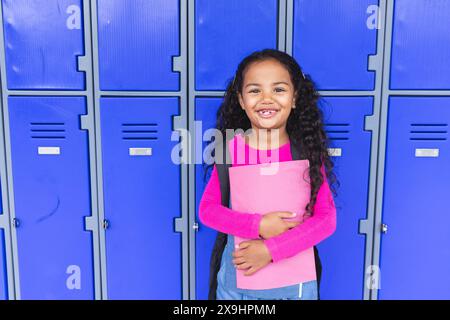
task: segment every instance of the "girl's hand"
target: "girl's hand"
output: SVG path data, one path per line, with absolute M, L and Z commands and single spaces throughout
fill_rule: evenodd
M 247 276 L 254 274 L 257 271 L 269 264 L 272 260 L 271 254 L 262 240 L 248 240 L 240 243 L 239 247 L 232 254 L 233 258 L 233 262 L 237 269 L 244 270 L 248 270 L 243 274 Z
M 284 211 L 278 212 L 271 212 L 264 215 L 260 222 L 259 228 L 259 232 L 260 236 L 264 239 L 268 239 L 276 236 L 283 233 L 288 230 L 295 227 L 301 223 L 300 221 L 287 221 L 283 218 L 292 218 L 296 216 L 292 212 Z

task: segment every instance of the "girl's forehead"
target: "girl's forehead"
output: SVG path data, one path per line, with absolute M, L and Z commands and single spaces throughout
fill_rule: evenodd
M 244 72 L 244 82 L 253 81 L 257 79 L 261 81 L 265 80 L 266 81 L 290 81 L 290 76 L 289 72 L 282 64 L 275 60 L 271 59 L 267 60 L 254 62 L 248 66 Z

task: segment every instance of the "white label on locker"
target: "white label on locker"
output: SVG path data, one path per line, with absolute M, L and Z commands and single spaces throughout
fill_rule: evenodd
M 152 148 L 129 148 L 129 155 L 132 156 L 151 156 L 152 154 Z
M 338 157 L 342 156 L 342 149 L 340 148 L 328 148 L 328 152 L 330 156 L 340 156 Z
M 60 147 L 38 147 L 38 154 L 45 155 L 59 155 L 60 153 Z
M 439 149 L 415 149 L 415 156 L 418 157 L 439 157 Z

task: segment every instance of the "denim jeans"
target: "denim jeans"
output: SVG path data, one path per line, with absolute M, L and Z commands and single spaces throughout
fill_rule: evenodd
M 223 265 L 217 275 L 217 280 L 218 284 L 217 288 L 216 295 L 217 300 L 266 300 L 266 299 L 250 296 L 252 295 L 245 294 L 229 289 L 224 286 L 224 274 Z M 316 280 L 307 282 L 300 284 L 299 292 L 295 296 L 287 297 L 280 300 L 318 300 L 318 294 L 317 281 Z M 275 298 L 270 300 L 276 300 Z

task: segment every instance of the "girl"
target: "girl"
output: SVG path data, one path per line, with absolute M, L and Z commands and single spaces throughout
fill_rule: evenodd
M 336 229 L 336 211 L 327 178 L 332 182 L 337 179 L 332 172 L 333 164 L 327 152 L 327 140 L 322 121 L 322 114 L 317 105 L 319 96 L 310 77 L 305 77 L 300 67 L 292 57 L 280 51 L 267 49 L 249 55 L 239 65 L 233 81 L 228 84 L 223 102 L 218 111 L 217 128 L 226 136 L 226 129 L 241 129 L 245 131 L 251 129 L 250 133 L 236 136 L 234 142 L 245 143 L 245 156 L 238 155 L 240 149 L 235 147 L 236 153 L 231 155 L 233 165 L 248 165 L 251 151 L 257 153 L 257 163 L 268 162 L 268 159 L 261 156 L 261 151 L 276 154 L 278 161 L 291 161 L 291 143 L 295 142 L 302 146 L 309 162 L 309 173 L 311 188 L 310 201 L 305 209 L 306 220 L 301 223 L 283 220 L 292 217 L 292 212 L 273 212 L 262 215 L 248 212 L 238 212 L 222 205 L 219 181 L 215 165 L 201 200 L 199 208 L 199 218 L 203 224 L 226 234 L 255 240 L 243 241 L 238 248 L 231 248 L 229 240 L 223 253 L 220 270 L 217 276 L 218 285 L 216 293 L 217 299 L 318 299 L 317 280 L 291 286 L 264 290 L 241 289 L 236 287 L 235 268 L 243 270 L 248 277 L 270 263 L 285 259 L 314 246 L 331 235 Z M 269 132 L 269 141 L 263 138 L 263 132 Z M 271 135 L 275 130 L 279 139 L 270 138 L 277 135 Z M 238 159 L 244 159 L 243 163 L 239 163 Z

